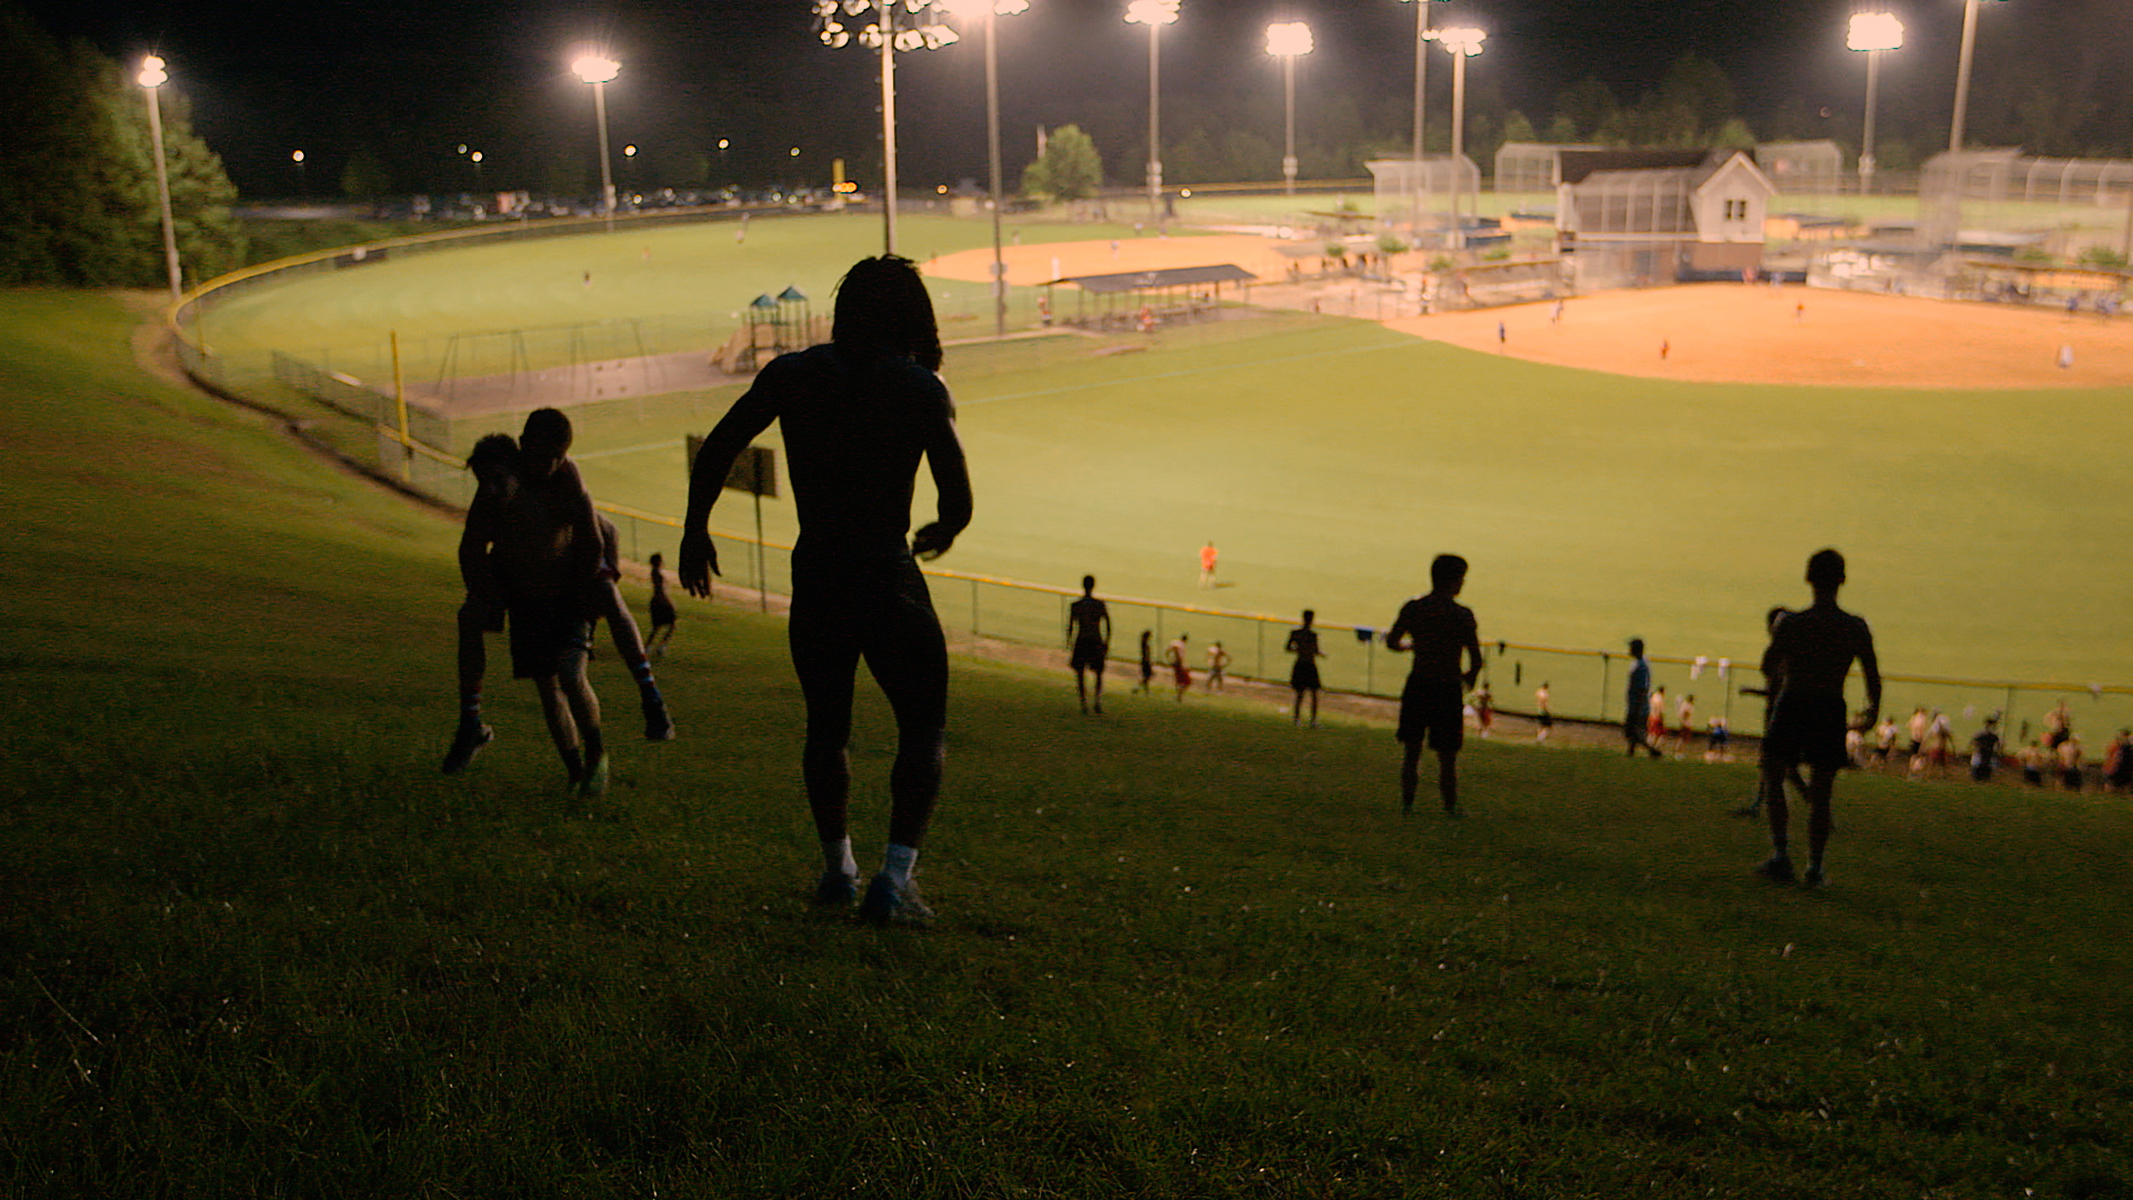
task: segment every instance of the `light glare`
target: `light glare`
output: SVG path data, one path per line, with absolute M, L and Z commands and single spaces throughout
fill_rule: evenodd
M 1314 48 L 1312 33 L 1308 23 L 1300 22 L 1270 23 L 1266 29 L 1266 52 L 1271 56 L 1292 57 L 1311 53 Z
M 600 53 L 588 53 L 577 58 L 572 65 L 572 70 L 584 83 L 599 84 L 612 81 L 619 76 L 620 64 Z
M 1125 18 L 1127 22 L 1158 26 L 1168 25 L 1177 21 L 1179 13 L 1179 0 L 1129 0 Z
M 151 55 L 144 58 L 137 79 L 139 84 L 145 88 L 158 88 L 168 81 L 168 77 L 165 60 L 158 56 Z
M 1884 12 L 1865 12 L 1855 14 L 1850 18 L 1847 45 L 1853 51 L 1870 52 L 1900 49 L 1904 43 L 1904 25 L 1895 14 Z

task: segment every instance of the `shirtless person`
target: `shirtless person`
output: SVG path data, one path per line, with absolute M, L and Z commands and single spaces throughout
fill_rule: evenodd
M 1425 743 L 1437 753 L 1440 796 L 1446 817 L 1464 816 L 1457 794 L 1456 760 L 1465 736 L 1461 697 L 1478 680 L 1484 661 L 1478 642 L 1477 624 L 1472 610 L 1455 601 L 1464 584 L 1469 564 L 1461 556 L 1439 555 L 1431 563 L 1431 591 L 1404 604 L 1387 636 L 1387 647 L 1396 652 L 1412 650 L 1414 658 L 1402 695 L 1397 739 L 1404 745 L 1400 778 L 1403 814 L 1411 814 L 1419 783 L 1419 758 Z M 1460 667 L 1462 653 L 1471 665 L 1462 674 Z
M 1795 875 L 1789 851 L 1789 805 L 1783 788 L 1784 776 L 1795 764 L 1807 766 L 1809 860 L 1802 883 L 1809 887 L 1825 886 L 1824 854 L 1831 829 L 1831 800 L 1836 772 L 1848 764 L 1844 742 L 1848 714 L 1844 689 L 1852 663 L 1859 663 L 1866 684 L 1866 705 L 1861 722 L 1870 726 L 1879 718 L 1882 684 L 1872 636 L 1865 620 L 1838 607 L 1835 596 L 1846 579 L 1845 560 L 1836 550 L 1825 549 L 1810 557 L 1805 576 L 1814 596 L 1811 607 L 1786 615 L 1775 627 L 1761 665 L 1771 694 L 1771 714 L 1762 745 L 1762 794 L 1769 816 L 1773 854 L 1755 870 L 1774 882 L 1791 882 Z
M 1091 712 L 1090 690 L 1087 684 L 1087 675 L 1094 673 L 1094 713 L 1102 714 L 1102 693 L 1111 629 L 1107 606 L 1093 595 L 1095 577 L 1086 574 L 1082 581 L 1083 595 L 1069 607 L 1067 634 L 1071 646 L 1070 667 L 1074 671 L 1082 712 Z
M 1305 698 L 1308 693 L 1311 708 L 1310 727 L 1316 728 L 1318 722 L 1321 682 L 1317 659 L 1325 656 L 1321 650 L 1318 631 L 1314 628 L 1315 610 L 1303 610 L 1301 626 L 1289 633 L 1284 650 L 1296 656 L 1289 682 L 1295 699 L 1292 708 L 1292 724 L 1300 723 Z
M 510 601 L 499 556 L 505 554 L 504 525 L 530 516 L 520 508 L 522 447 L 508 435 L 490 434 L 477 442 L 467 461 L 479 481 L 460 542 L 460 566 L 469 594 L 460 610 L 458 657 L 462 710 L 460 725 L 442 768 L 445 774 L 458 773 L 493 736 L 492 729 L 480 721 L 481 694 L 487 667 L 483 634 L 503 631 Z M 593 574 L 581 584 L 581 603 L 588 622 L 607 616 L 616 651 L 638 680 L 646 719 L 647 740 L 670 740 L 675 734 L 634 622 L 614 583 L 619 578 L 617 537 L 613 524 L 595 512 L 592 519 L 599 543 Z M 574 466 L 566 456 L 550 472 L 545 483 L 528 496 L 551 493 L 562 497 L 565 509 L 578 511 L 570 490 L 584 491 Z M 571 431 L 566 416 L 548 408 L 528 417 L 528 429 L 542 429 L 568 446 Z M 593 793 L 604 787 L 604 776 L 579 780 Z
M 889 782 L 892 806 L 883 868 L 869 883 L 858 913 L 868 924 L 927 924 L 933 919 L 912 878 L 938 794 L 943 766 L 948 674 L 945 638 L 917 562 L 946 553 L 972 518 L 972 493 L 951 399 L 938 374 L 942 353 L 932 302 L 915 264 L 893 254 L 858 261 L 844 276 L 835 295 L 831 342 L 771 360 L 708 436 L 692 467 L 677 578 L 691 595 L 706 596 L 718 562 L 706 524 L 735 457 L 774 421 L 781 425 L 800 530 L 791 558 L 792 588 L 788 638 L 807 713 L 802 777 L 826 864 L 814 897 L 824 905 L 849 904 L 857 893 L 858 876 L 847 828 L 853 695 L 857 665 L 864 658 L 896 717 L 899 743 Z M 937 493 L 938 519 L 909 534 L 916 472 L 924 461 Z

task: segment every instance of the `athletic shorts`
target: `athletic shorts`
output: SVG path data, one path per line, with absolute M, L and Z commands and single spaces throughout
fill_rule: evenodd
M 1423 744 L 1439 752 L 1456 751 L 1463 745 L 1465 726 L 1462 700 L 1456 684 L 1449 687 L 1430 681 L 1419 681 L 1411 674 L 1402 694 L 1397 738 L 1410 745 Z
M 1846 744 L 1848 714 L 1842 696 L 1818 697 L 1786 696 L 1775 703 L 1762 741 L 1761 762 L 1784 767 L 1799 765 L 1835 771 L 1851 764 Z
M 560 597 L 515 603 L 510 606 L 509 636 L 514 678 L 526 679 L 573 677 L 582 671 L 591 645 L 592 623 L 574 599 Z
M 651 625 L 655 627 L 674 625 L 677 619 L 677 613 L 672 601 L 656 595 L 649 603 L 648 611 Z
M 1070 669 L 1103 672 L 1107 659 L 1107 646 L 1103 641 L 1096 639 L 1081 639 L 1076 641 L 1072 649 L 1070 659 Z
M 1292 690 L 1299 692 L 1321 689 L 1321 677 L 1316 663 L 1307 659 L 1300 659 L 1293 667 L 1290 682 Z
M 938 732 L 945 726 L 948 678 L 945 640 L 923 576 L 912 557 L 899 546 L 890 552 L 860 557 L 810 554 L 804 542 L 793 558 L 793 588 L 788 627 L 789 648 L 806 704 L 809 740 L 822 736 L 840 746 L 849 735 L 856 668 L 862 659 L 888 700 L 900 730 Z

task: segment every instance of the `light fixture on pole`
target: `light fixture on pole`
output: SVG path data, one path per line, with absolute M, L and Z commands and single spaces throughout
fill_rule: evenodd
M 1874 150 L 1879 66 L 1882 55 L 1888 51 L 1902 48 L 1905 29 L 1900 19 L 1888 12 L 1860 12 L 1850 17 L 1847 40 L 1848 49 L 1866 54 L 1868 67 L 1865 117 L 1862 146 L 1857 164 L 1861 194 L 1871 191 L 1876 165 Z
M 1293 195 L 1298 171 L 1295 141 L 1295 66 L 1297 58 L 1314 50 L 1312 31 L 1307 23 L 1297 21 L 1269 24 L 1266 29 L 1266 53 L 1281 59 L 1283 64 L 1285 104 L 1285 152 L 1282 166 L 1286 195 Z
M 1029 9 L 1028 0 L 950 0 L 950 9 L 960 17 L 982 19 L 985 30 L 985 68 L 987 99 L 989 186 L 994 254 L 992 286 L 995 308 L 997 337 L 1006 335 L 1007 292 L 1002 241 L 1003 184 L 1000 145 L 997 48 L 997 17 L 1018 14 Z
M 292 150 L 291 159 L 297 171 L 299 186 L 298 196 L 299 200 L 304 199 L 308 192 L 306 172 L 306 155 L 302 149 Z
M 1419 243 L 1422 197 L 1426 186 L 1423 171 L 1426 101 L 1426 49 L 1429 38 L 1429 17 L 1431 0 L 1400 0 L 1416 4 L 1416 19 L 1413 134 L 1411 151 L 1415 174 L 1414 214 L 1416 239 Z
M 1949 149 L 1953 152 L 1961 151 L 1964 142 L 1969 90 L 1977 21 L 1981 0 L 1964 0 L 1965 10 Z
M 1129 0 L 1125 17 L 1126 22 L 1144 24 L 1149 28 L 1149 154 L 1146 166 L 1146 177 L 1151 213 L 1160 217 L 1161 205 L 1162 175 L 1159 129 L 1159 32 L 1162 27 L 1177 22 L 1180 0 Z
M 604 93 L 605 85 L 619 75 L 619 63 L 608 57 L 603 50 L 580 55 L 572 64 L 572 69 L 579 78 L 594 88 L 602 185 L 602 208 L 608 227 L 612 230 L 616 203 L 616 191 L 613 183 L 608 140 L 608 125 Z
M 163 142 L 160 112 L 159 89 L 169 79 L 164 59 L 151 55 L 143 59 L 137 80 L 147 93 L 152 149 L 158 193 L 162 235 L 170 292 L 174 304 L 182 298 L 182 275 L 175 235 L 174 222 Z
M 959 40 L 959 35 L 934 12 L 935 0 L 815 0 L 814 9 L 818 38 L 826 45 L 838 49 L 856 40 L 863 46 L 881 52 L 880 78 L 882 103 L 884 182 L 884 253 L 896 254 L 897 155 L 895 137 L 894 54 L 899 51 L 942 48 Z M 855 30 L 845 21 L 871 11 L 879 12 L 878 19 Z M 909 26 L 899 29 L 896 16 L 900 7 L 910 18 Z
M 1451 230 L 1448 243 L 1453 249 L 1463 247 L 1463 229 L 1460 212 L 1460 194 L 1463 189 L 1462 176 L 1464 135 L 1463 131 L 1466 60 L 1481 53 L 1487 33 L 1477 28 L 1461 27 L 1430 31 L 1428 35 L 1453 55 L 1454 69 L 1451 180 Z

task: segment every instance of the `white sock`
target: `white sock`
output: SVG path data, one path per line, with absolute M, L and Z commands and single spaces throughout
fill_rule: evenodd
M 847 836 L 834 841 L 823 841 L 822 846 L 826 873 L 842 875 L 848 877 L 856 877 L 858 871 L 852 851 L 850 838 Z
M 893 843 L 887 846 L 882 873 L 890 878 L 897 887 L 908 885 L 919 852 L 917 848 Z

